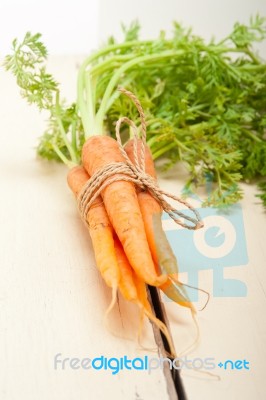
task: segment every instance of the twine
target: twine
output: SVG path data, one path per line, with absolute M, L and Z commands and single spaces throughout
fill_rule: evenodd
M 124 162 L 115 162 L 107 165 L 98 171 L 87 181 L 78 197 L 78 208 L 83 219 L 87 222 L 87 214 L 94 201 L 107 186 L 114 182 L 124 180 L 133 183 L 138 186 L 143 190 L 147 190 L 158 202 L 162 208 L 175 222 L 183 227 L 191 230 L 195 230 L 203 227 L 203 223 L 199 214 L 190 204 L 181 198 L 160 189 L 155 180 L 149 175 L 145 173 L 145 155 L 146 133 L 146 124 L 143 109 L 139 101 L 133 93 L 123 88 L 119 88 L 120 92 L 128 96 L 135 104 L 140 116 L 142 134 L 141 137 L 141 145 L 139 155 L 137 150 L 138 142 L 138 130 L 133 121 L 126 117 L 120 117 L 116 124 L 116 136 L 120 151 L 125 160 Z M 134 163 L 132 163 L 122 145 L 120 133 L 120 128 L 122 123 L 126 123 L 133 128 L 134 140 L 133 152 L 134 158 Z M 182 204 L 192 211 L 195 217 L 191 217 L 183 213 L 172 206 L 165 198 L 170 198 Z M 189 221 L 192 225 L 185 223 L 180 218 Z

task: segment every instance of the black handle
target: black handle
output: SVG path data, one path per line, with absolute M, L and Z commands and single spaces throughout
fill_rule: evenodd
M 165 317 L 165 311 L 159 296 L 157 288 L 148 285 L 148 289 L 150 296 L 151 301 L 155 316 L 169 328 L 168 323 Z M 173 368 L 170 370 L 173 383 L 177 396 L 178 400 L 187 400 L 187 398 L 181 377 L 178 369 Z M 160 334 L 165 352 L 169 354 L 171 353 L 169 344 L 164 334 L 160 330 Z M 172 361 L 174 360 L 169 357 Z

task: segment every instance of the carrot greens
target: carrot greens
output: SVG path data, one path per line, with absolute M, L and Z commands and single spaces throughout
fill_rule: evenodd
M 173 33 L 169 39 L 163 31 L 155 40 L 139 40 L 139 23 L 134 23 L 127 29 L 123 26 L 124 40 L 121 44 L 112 38 L 101 48 L 86 59 L 79 69 L 77 83 L 77 100 L 68 106 L 60 97 L 60 86 L 46 70 L 47 51 L 41 40 L 41 35 L 27 33 L 22 42 L 14 40 L 12 54 L 6 57 L 4 66 L 15 75 L 23 97 L 30 103 L 37 105 L 39 109 L 48 111 L 50 116 L 48 126 L 40 140 L 37 150 L 40 156 L 61 161 L 71 166 L 80 163 L 82 146 L 87 138 L 96 134 L 114 135 L 114 124 L 119 117 L 124 115 L 138 122 L 139 117 L 133 104 L 117 92 L 118 85 L 126 87 L 141 100 L 147 119 L 148 144 L 155 160 L 161 157 L 165 160 L 165 168 L 170 168 L 178 161 L 184 161 L 190 174 L 186 187 L 187 194 L 199 186 L 213 183 L 211 191 L 205 203 L 220 206 L 236 203 L 242 196 L 239 181 L 262 180 L 260 196 L 266 207 L 266 136 L 266 64 L 254 49 L 253 45 L 266 39 L 266 25 L 264 17 L 256 16 L 250 20 L 249 25 L 235 24 L 231 33 L 222 40 L 205 41 L 177 23 L 173 24 Z

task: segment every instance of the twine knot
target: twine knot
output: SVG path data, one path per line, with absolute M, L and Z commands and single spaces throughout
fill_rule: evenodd
M 116 136 L 120 151 L 124 158 L 125 162 L 115 162 L 107 165 L 95 173 L 87 182 L 81 192 L 78 198 L 78 206 L 82 217 L 86 222 L 88 212 L 94 201 L 107 186 L 114 182 L 123 180 L 131 182 L 138 186 L 143 190 L 147 190 L 159 203 L 164 211 L 178 224 L 187 229 L 194 230 L 204 227 L 198 212 L 187 202 L 183 199 L 164 191 L 160 189 L 154 178 L 149 175 L 145 172 L 145 156 L 146 134 L 146 124 L 143 109 L 139 101 L 133 93 L 123 88 L 118 90 L 128 96 L 135 104 L 139 112 L 142 130 L 140 151 L 138 151 L 138 130 L 133 121 L 126 117 L 121 117 L 116 124 Z M 122 123 L 126 123 L 132 127 L 134 136 L 133 148 L 134 164 L 129 158 L 123 147 L 120 134 L 120 128 Z M 165 198 L 170 198 L 182 204 L 194 213 L 194 217 L 189 216 L 178 210 L 169 203 Z M 188 220 L 191 224 L 187 224 L 182 220 Z

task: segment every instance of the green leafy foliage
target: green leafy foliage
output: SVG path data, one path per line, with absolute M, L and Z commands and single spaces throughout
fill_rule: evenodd
M 31 104 L 35 104 L 41 110 L 48 110 L 50 113 L 50 117 L 47 130 L 41 138 L 37 151 L 39 155 L 50 160 L 52 159 L 61 160 L 72 166 L 78 159 L 76 140 L 82 141 L 82 132 L 79 139 L 75 133 L 75 140 L 69 141 L 68 134 L 71 125 L 77 125 L 77 118 L 75 105 L 67 108 L 59 102 L 59 85 L 54 79 L 51 74 L 47 73 L 45 65 L 47 57 L 47 49 L 41 41 L 41 34 L 39 33 L 33 35 L 28 31 L 20 44 L 16 38 L 12 44 L 13 50 L 12 54 L 6 56 L 4 63 L 5 67 L 15 75 L 18 85 L 21 89 L 21 95 Z M 84 131 L 80 127 L 80 132 Z
M 259 197 L 262 201 L 265 208 L 266 206 L 266 181 L 262 181 L 264 182 L 260 182 L 259 185 L 258 185 L 261 192 L 261 193 L 256 196 Z
M 16 77 L 18 86 L 22 89 L 21 92 L 22 96 L 26 98 L 29 103 L 34 103 L 41 109 L 50 109 L 53 100 L 54 94 L 58 87 L 57 83 L 50 74 L 47 73 L 43 64 L 47 56 L 47 50 L 40 40 L 41 36 L 39 33 L 32 35 L 28 32 L 27 32 L 22 43 L 18 43 L 17 39 L 14 40 L 12 44 L 14 54 L 6 56 L 5 61 L 5 66 L 7 70 L 11 70 Z
M 100 133 L 114 135 L 114 126 L 118 118 L 124 115 L 138 123 L 139 117 L 135 107 L 129 99 L 120 95 L 116 88 L 120 85 L 130 90 L 140 99 L 145 111 L 147 122 L 147 137 L 154 159 L 163 158 L 165 168 L 170 168 L 178 161 L 184 162 L 189 172 L 190 176 L 185 188 L 186 194 L 204 185 L 210 189 L 205 203 L 223 207 L 238 201 L 243 195 L 238 182 L 260 179 L 266 176 L 266 66 L 253 49 L 254 43 L 266 39 L 266 26 L 264 17 L 256 16 L 250 20 L 250 25 L 235 24 L 231 33 L 219 43 L 213 39 L 208 43 L 175 21 L 171 39 L 162 31 L 156 39 L 144 41 L 139 39 L 139 26 L 137 22 L 132 23 L 129 28 L 122 26 L 124 41 L 119 43 L 111 37 L 106 45 L 85 60 L 78 73 L 78 96 L 75 104 L 69 107 L 59 100 L 59 86 L 46 71 L 44 64 L 47 52 L 40 40 L 40 36 L 27 33 L 22 43 L 13 42 L 13 54 L 6 57 L 6 68 L 13 72 L 22 91 L 22 95 L 41 109 L 50 109 L 50 119 L 47 130 L 41 139 L 38 149 L 40 155 L 49 159 L 58 159 L 67 163 L 79 163 L 81 150 L 85 139 L 91 135 Z M 262 183 L 260 196 L 265 205 L 266 185 Z M 122 135 L 128 135 L 128 128 L 124 125 Z

